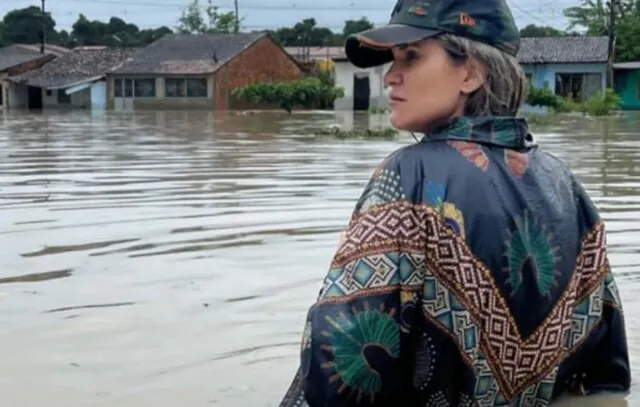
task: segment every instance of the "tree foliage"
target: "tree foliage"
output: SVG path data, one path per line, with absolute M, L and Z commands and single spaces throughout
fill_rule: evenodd
M 226 34 L 239 32 L 241 20 L 239 17 L 237 20 L 235 12 L 220 12 L 218 7 L 213 4 L 212 0 L 208 0 L 203 12 L 202 7 L 199 0 L 192 0 L 183 10 L 181 15 L 178 21 L 179 23 L 177 30 L 180 33 L 198 34 L 205 33 L 221 33 Z
M 618 5 L 614 7 L 616 44 L 615 48 L 615 60 L 620 61 L 631 61 L 640 59 L 640 26 L 640 2 L 636 0 L 618 0 L 613 3 Z M 570 22 L 569 29 L 580 27 L 584 29 L 586 35 L 608 35 L 608 29 L 610 22 L 610 9 L 609 3 L 602 0 L 582 0 L 581 5 L 565 9 L 564 14 Z
M 540 26 L 533 24 L 529 24 L 520 30 L 520 37 L 556 37 L 569 36 L 580 35 L 574 32 L 570 32 L 559 30 L 553 27 L 547 26 Z
M 32 6 L 26 8 L 13 10 L 7 13 L 0 22 L 0 46 L 18 43 L 36 44 L 40 42 L 40 28 L 42 22 L 45 28 L 45 39 L 47 43 L 71 47 L 82 45 L 101 45 L 126 47 L 147 45 L 168 33 L 173 31 L 169 28 L 164 26 L 152 29 L 140 29 L 134 24 L 128 23 L 117 17 L 112 17 L 107 23 L 95 20 L 91 21 L 81 13 L 73 25 L 71 31 L 55 29 L 56 23 L 52 16 L 48 13 L 43 16 L 40 8 Z

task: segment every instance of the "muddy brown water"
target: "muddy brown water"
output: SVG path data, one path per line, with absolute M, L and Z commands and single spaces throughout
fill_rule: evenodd
M 0 404 L 4 406 L 137 406 L 276 406 L 294 373 L 304 314 L 315 296 L 358 195 L 377 163 L 395 148 L 413 141 L 408 135 L 396 141 L 364 141 L 312 138 L 313 129 L 331 125 L 375 125 L 371 119 L 347 112 L 293 114 L 211 114 L 195 112 L 156 112 L 131 114 L 41 113 L 0 112 L 0 347 L 1 351 Z M 563 406 L 640 406 L 639 370 L 640 360 L 640 160 L 640 118 L 632 114 L 604 120 L 568 118 L 532 127 L 541 145 L 563 158 L 581 178 L 607 220 L 611 258 L 625 306 L 629 344 L 635 375 L 630 396 L 564 400 Z

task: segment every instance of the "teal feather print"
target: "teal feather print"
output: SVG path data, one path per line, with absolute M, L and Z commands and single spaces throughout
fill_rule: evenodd
M 493 123 L 492 134 L 492 140 L 506 145 L 513 143 L 517 135 L 516 131 L 515 124 L 512 119 L 501 119 L 497 118 Z
M 532 218 L 529 212 L 525 211 L 524 217 L 515 221 L 516 229 L 510 233 L 506 246 L 507 269 L 509 276 L 509 283 L 512 289 L 512 296 L 522 287 L 523 273 L 529 270 L 533 271 L 536 280 L 539 293 L 544 296 L 550 296 L 551 290 L 555 287 L 557 274 L 556 267 L 558 260 L 556 254 L 557 249 L 552 246 L 550 239 L 544 232 L 543 228 Z
M 463 117 L 459 117 L 447 128 L 447 132 L 449 136 L 454 138 L 466 140 L 470 139 L 474 129 L 472 122 L 467 118 Z
M 340 394 L 350 388 L 350 394 L 356 394 L 357 402 L 361 401 L 364 396 L 368 396 L 373 405 L 375 396 L 382 388 L 382 372 L 376 371 L 376 366 L 383 366 L 400 357 L 400 325 L 394 320 L 395 308 L 386 313 L 381 310 L 370 309 L 365 302 L 365 310 L 348 315 L 341 313 L 339 317 L 326 316 L 326 320 L 333 329 L 322 334 L 330 339 L 331 345 L 328 349 L 333 355 L 333 362 L 324 363 L 322 367 L 334 370 L 333 380 L 340 380 L 342 383 L 339 389 Z

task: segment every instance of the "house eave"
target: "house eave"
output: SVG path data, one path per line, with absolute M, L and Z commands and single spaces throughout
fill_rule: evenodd
M 609 62 L 606 60 L 580 61 L 556 61 L 550 60 L 552 61 L 519 61 L 519 64 L 524 65 L 575 65 L 596 64 L 606 64 Z
M 105 75 L 100 75 L 78 81 L 62 85 L 60 85 L 49 87 L 43 87 L 44 89 L 49 90 L 68 89 L 74 87 L 91 83 L 99 80 L 104 79 Z

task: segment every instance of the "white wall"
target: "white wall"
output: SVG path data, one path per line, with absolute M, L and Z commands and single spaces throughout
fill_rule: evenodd
M 71 104 L 62 104 L 58 102 L 58 92 L 65 92 L 65 89 L 52 89 L 49 96 L 47 90 L 43 89 L 42 88 L 43 107 L 47 108 L 64 107 L 91 108 L 91 96 L 90 89 L 88 88 L 71 94 Z
M 8 88 L 8 100 L 7 106 L 10 108 L 26 108 L 28 105 L 28 93 L 27 86 L 21 85 L 11 84 Z
M 344 88 L 345 92 L 345 97 L 336 100 L 335 105 L 335 110 L 353 110 L 353 94 L 354 74 L 367 73 L 370 79 L 370 106 L 381 107 L 388 107 L 388 98 L 389 89 L 384 90 L 383 76 L 389 68 L 390 64 L 377 67 L 364 69 L 358 68 L 347 61 L 335 61 L 335 77 L 336 85 Z

